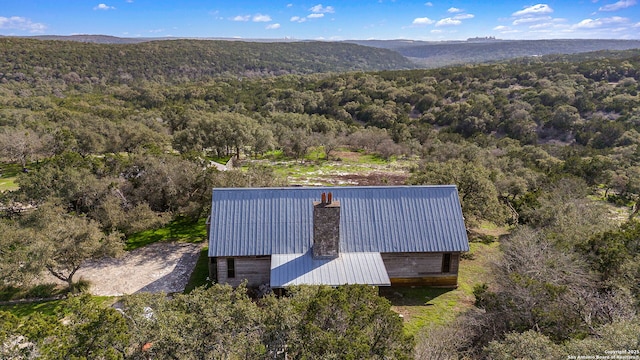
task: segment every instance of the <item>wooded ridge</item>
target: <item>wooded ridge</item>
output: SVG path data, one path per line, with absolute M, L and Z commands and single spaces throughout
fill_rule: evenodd
M 303 42 L 253 43 L 240 41 L 176 40 L 155 41 L 132 44 L 102 44 L 67 41 L 45 41 L 31 39 L 0 37 L 0 81 L 5 78 L 23 81 L 44 81 L 69 76 L 80 79 L 91 78 L 110 83 L 126 83 L 132 79 L 159 82 L 174 82 L 200 80 L 223 76 L 249 76 L 295 74 L 416 68 L 414 64 L 396 52 L 352 44 L 329 42 Z

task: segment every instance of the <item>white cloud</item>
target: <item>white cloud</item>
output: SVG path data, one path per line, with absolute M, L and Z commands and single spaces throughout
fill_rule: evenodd
M 459 20 L 452 18 L 444 18 L 440 20 L 435 24 L 436 27 L 445 26 L 449 26 L 460 25 L 462 22 Z
M 101 3 L 99 4 L 92 9 L 97 10 L 115 10 L 116 8 L 112 6 L 107 5 L 103 3 Z
M 290 3 L 285 6 L 288 8 L 290 8 L 294 6 L 292 5 L 294 4 Z
M 436 29 L 429 31 L 434 34 L 439 34 L 444 32 L 443 30 Z
M 560 24 L 556 22 L 551 22 L 553 23 L 540 24 L 532 25 L 532 28 L 534 25 L 537 29 L 538 28 L 538 25 L 546 25 L 547 28 L 552 29 L 557 29 L 565 31 L 566 30 L 571 29 L 571 25 L 565 24 Z M 539 26 L 541 28 L 544 26 Z
M 290 18 L 291 23 L 292 22 L 295 22 L 302 23 L 306 21 L 306 18 L 297 16 L 294 16 Z
M 268 22 L 272 21 L 271 17 L 268 15 L 257 14 L 253 16 L 253 22 Z
M 599 28 L 607 25 L 616 24 L 623 24 L 628 22 L 630 20 L 627 18 L 615 16 L 608 18 L 589 19 L 585 19 L 578 23 L 572 26 L 572 28 L 577 29 L 590 29 Z
M 602 22 L 597 19 L 596 20 L 590 19 L 584 19 L 579 23 L 574 25 L 573 27 L 576 28 L 593 28 L 598 27 L 602 25 Z
M 34 23 L 29 19 L 22 17 L 17 16 L 7 17 L 9 18 L 0 16 L 0 29 L 8 29 L 29 31 L 31 33 L 42 33 L 46 30 L 47 26 L 41 23 Z
M 640 22 L 637 23 L 632 26 L 634 28 L 640 28 Z
M 427 2 L 426 1 L 425 6 L 432 7 L 433 5 L 433 3 L 431 2 Z
M 216 20 L 224 20 L 224 17 L 220 16 L 220 14 L 219 10 L 213 10 L 215 11 L 210 11 L 209 14 L 211 16 Z
M 541 29 L 550 28 L 554 26 L 554 24 L 550 23 L 539 23 L 541 24 L 536 24 L 529 26 L 529 29 L 535 30 L 537 29 Z
M 452 7 L 447 10 L 448 13 L 458 13 L 463 11 L 464 10 L 454 7 Z
M 512 16 L 530 16 L 534 15 L 552 13 L 553 9 L 546 4 L 538 4 L 531 6 L 519 11 L 513 13 Z
M 518 34 L 522 33 L 520 30 L 511 28 L 512 27 L 504 26 L 496 26 L 493 30 L 498 32 L 499 33 L 504 35 L 513 34 Z
M 132 3 L 135 1 L 133 0 L 124 0 L 128 3 Z
M 412 23 L 414 25 L 426 25 L 433 24 L 435 21 L 427 17 L 424 17 L 420 18 L 415 18 Z
M 311 12 L 316 13 L 333 13 L 336 11 L 335 10 L 332 6 L 328 6 L 324 7 L 323 6 L 322 4 L 318 4 L 309 9 Z
M 552 19 L 550 16 L 539 16 L 535 17 L 528 17 L 517 19 L 513 21 L 512 25 L 517 25 L 535 22 L 548 21 Z
M 472 14 L 457 14 L 459 15 L 455 15 L 453 18 L 457 20 L 461 20 L 470 19 L 476 17 Z
M 282 26 L 278 23 L 273 23 L 275 24 L 270 24 L 264 29 L 270 30 L 274 29 L 278 29 Z
M 603 6 L 599 8 L 599 11 L 615 11 L 627 8 L 636 5 L 636 0 L 621 0 L 613 4 L 610 4 Z
M 316 18 L 320 18 L 324 17 L 324 14 L 322 13 L 312 13 L 307 16 L 307 18 L 312 18 L 310 19 Z
M 249 21 L 251 17 L 250 15 L 239 15 L 232 18 L 233 21 L 244 22 Z

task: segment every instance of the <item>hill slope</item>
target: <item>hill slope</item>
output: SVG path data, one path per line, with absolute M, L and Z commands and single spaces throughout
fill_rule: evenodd
M 640 48 L 640 40 L 595 40 L 573 39 L 560 39 L 558 40 L 523 40 L 507 41 L 503 40 L 487 41 L 443 42 L 431 42 L 396 40 L 382 41 L 377 40 L 367 41 L 349 41 L 361 45 L 394 50 L 421 65 L 427 67 L 437 67 L 457 64 L 490 62 L 530 56 L 539 56 L 553 54 L 572 54 L 606 50 L 623 50 Z
M 101 44 L 70 41 L 47 41 L 19 38 L 0 38 L 0 78 L 23 81 L 59 78 L 66 76 L 83 79 L 93 77 L 110 83 L 127 82 L 133 80 L 180 81 L 211 78 L 223 75 L 236 76 L 245 76 L 279 74 L 405 69 L 415 67 L 410 61 L 393 51 L 344 43 L 312 42 L 295 42 L 261 43 L 225 41 L 185 40 L 152 41 L 134 44 Z

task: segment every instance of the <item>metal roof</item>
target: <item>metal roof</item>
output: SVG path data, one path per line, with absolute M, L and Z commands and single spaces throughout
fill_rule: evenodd
M 209 257 L 285 254 L 304 254 L 311 248 L 313 241 L 313 201 L 320 201 L 321 194 L 331 192 L 341 205 L 340 232 L 340 250 L 345 253 L 362 252 L 449 252 L 468 251 L 469 246 L 456 187 L 452 185 L 440 186 L 337 187 L 244 188 L 217 188 L 213 190 L 209 246 Z
M 380 253 L 363 252 L 359 253 L 340 253 L 339 257 L 332 259 L 314 259 L 311 251 L 303 254 L 276 254 L 271 257 L 270 287 L 279 288 L 294 285 L 323 285 L 338 286 L 348 284 L 367 284 L 375 286 L 390 286 L 390 281 Z

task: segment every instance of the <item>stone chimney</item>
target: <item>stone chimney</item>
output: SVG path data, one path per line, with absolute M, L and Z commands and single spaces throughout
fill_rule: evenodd
M 313 258 L 335 258 L 339 256 L 340 226 L 340 202 L 333 199 L 332 192 L 327 194 L 322 192 L 321 201 L 315 201 L 313 204 L 314 208 L 313 213 Z

